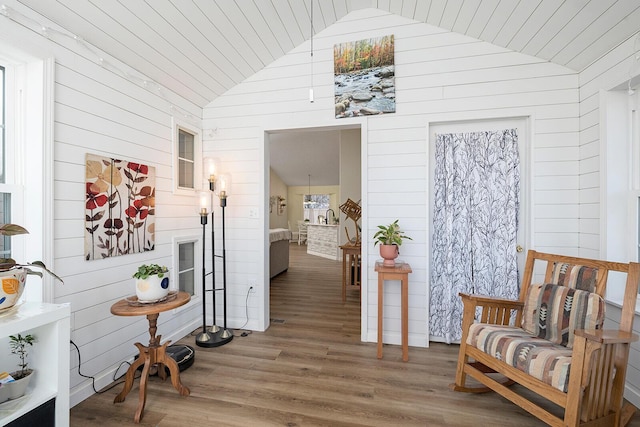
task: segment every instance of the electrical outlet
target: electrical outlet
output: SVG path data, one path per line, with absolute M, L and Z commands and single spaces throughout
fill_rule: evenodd
M 253 207 L 249 209 L 249 218 L 257 218 L 259 217 L 259 213 L 258 208 Z
M 249 291 L 249 293 L 255 293 L 256 291 L 254 286 L 250 286 Z

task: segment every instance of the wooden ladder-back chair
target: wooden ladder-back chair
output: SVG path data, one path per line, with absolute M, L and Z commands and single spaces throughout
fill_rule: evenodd
M 461 341 L 455 383 L 450 385 L 453 390 L 467 392 L 495 391 L 551 426 L 622 426 L 628 422 L 636 408 L 623 400 L 623 396 L 630 343 L 639 339 L 632 331 L 640 274 L 640 264 L 632 262 L 628 264 L 542 253 L 529 250 L 518 301 L 489 297 L 460 294 L 464 305 Z M 604 298 L 609 272 L 626 272 L 626 285 L 618 330 L 603 330 L 605 302 Z M 541 404 L 536 403 L 509 387 L 515 382 L 564 409 L 564 418 L 556 416 Z M 531 284 L 536 261 L 547 262 L 543 284 Z M 483 384 L 475 387 L 466 386 L 467 374 Z M 504 378 L 497 379 L 492 373 L 501 373 Z M 475 320 L 479 312 L 479 321 Z

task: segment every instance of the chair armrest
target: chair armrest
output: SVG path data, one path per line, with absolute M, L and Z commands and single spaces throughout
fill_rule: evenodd
M 608 330 L 582 329 L 576 329 L 574 332 L 575 335 L 580 336 L 588 340 L 604 344 L 608 344 L 629 343 L 638 341 L 639 337 L 633 333 L 612 329 Z
M 483 323 L 506 325 L 513 323 L 512 312 L 516 314 L 515 322 L 518 323 L 524 306 L 523 302 L 519 301 L 489 296 L 473 295 L 460 293 L 464 308 L 463 313 L 463 324 L 462 322 L 463 331 L 467 330 L 476 317 L 476 312 L 479 307 L 481 309 L 479 321 Z
M 459 295 L 462 299 L 463 303 L 471 303 L 476 306 L 492 306 L 511 309 L 518 310 L 523 309 L 524 303 L 520 301 L 488 296 L 476 295 L 471 294 L 459 293 Z

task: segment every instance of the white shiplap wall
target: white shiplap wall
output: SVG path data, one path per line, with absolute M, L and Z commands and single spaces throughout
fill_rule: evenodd
M 579 131 L 578 76 L 564 67 L 375 9 L 355 11 L 314 37 L 313 69 L 316 101 L 311 105 L 307 98 L 311 69 L 308 43 L 300 46 L 205 107 L 202 127 L 216 130 L 204 142 L 204 151 L 222 158 L 234 176 L 235 198 L 230 199 L 229 258 L 234 259 L 229 270 L 231 299 L 230 316 L 238 320 L 244 316 L 244 298 L 249 280 L 257 277 L 260 284 L 250 315 L 250 324 L 260 329 L 268 327 L 268 317 L 262 309 L 268 306 L 268 283 L 265 270 L 265 180 L 268 173 L 265 163 L 264 132 L 271 130 L 360 124 L 362 128 L 364 270 L 362 339 L 376 341 L 377 285 L 373 264 L 379 256 L 371 238 L 376 226 L 399 218 L 403 228 L 414 240 L 402 245 L 400 257 L 412 265 L 413 272 L 410 276 L 409 345 L 427 346 L 427 312 L 429 247 L 428 236 L 428 191 L 431 172 L 428 167 L 428 124 L 436 122 L 521 116 L 529 117 L 532 131 L 530 166 L 533 178 L 529 189 L 532 197 L 524 207 L 531 211 L 533 232 L 528 241 L 539 250 L 575 254 L 578 246 Z M 336 120 L 333 116 L 333 44 L 389 34 L 395 34 L 397 113 L 382 116 Z M 398 287 L 386 286 L 384 342 L 400 343 L 400 297 Z M 252 208 L 260 208 L 260 219 L 249 218 Z
M 150 261 L 172 266 L 172 236 L 197 233 L 199 223 L 194 207 L 196 198 L 172 196 L 172 161 L 171 104 L 196 117 L 200 117 L 202 111 L 175 94 L 151 92 L 125 76 L 123 71 L 136 76 L 135 71 L 90 47 L 53 31 L 49 39 L 41 35 L 39 25 L 57 27 L 16 2 L 9 1 L 13 18 L 0 17 L 0 37 L 8 44 L 39 56 L 52 57 L 55 61 L 54 94 L 54 194 L 45 195 L 53 198 L 54 271 L 64 278 L 64 285 L 57 285 L 54 290 L 54 302 L 71 302 L 71 339 L 79 346 L 82 358 L 82 373 L 97 377 L 96 387 L 100 388 L 111 382 L 115 370 L 124 360 L 131 360 L 136 353 L 134 342 L 148 343 L 148 324 L 145 317 L 115 317 L 110 312 L 111 304 L 135 292 L 131 276 L 139 264 Z M 153 252 L 91 261 L 84 261 L 84 238 L 85 156 L 87 152 L 149 164 L 156 167 L 156 248 Z M 197 326 L 201 310 L 196 300 L 177 313 L 160 314 L 158 332 L 166 339 L 179 339 Z M 91 382 L 78 376 L 78 356 L 70 346 L 71 404 L 75 404 L 92 394 Z M 99 54 L 108 62 L 103 67 L 98 64 Z M 117 372 L 125 373 L 126 366 Z
M 614 209 L 619 212 L 618 217 L 623 217 L 637 210 L 628 208 L 621 200 L 626 200 L 631 189 L 620 188 L 616 190 L 615 200 L 607 200 L 607 177 L 616 171 L 607 171 L 605 167 L 606 147 L 607 143 L 625 147 L 628 143 L 617 141 L 607 141 L 606 116 L 612 114 L 626 114 L 626 82 L 638 73 L 636 53 L 638 40 L 635 35 L 580 73 L 580 220 L 580 255 L 623 262 L 636 261 L 636 254 L 626 252 L 629 246 L 627 241 L 612 242 L 608 233 L 619 233 L 618 230 L 608 229 L 606 209 Z M 640 406 L 640 343 L 634 342 L 630 354 L 627 373 L 627 383 L 624 397 L 637 406 Z M 620 153 L 608 153 L 619 156 L 606 160 L 610 163 L 626 171 L 631 164 L 630 153 L 620 149 Z M 607 304 L 607 327 L 615 328 L 619 322 L 620 310 L 613 304 Z M 636 241 L 632 236 L 636 235 L 635 226 L 627 228 L 628 224 L 636 224 L 636 220 L 630 217 L 626 223 L 614 225 L 623 230 L 622 234 L 627 239 Z M 622 102 L 622 111 L 607 111 L 607 101 L 612 95 L 610 91 L 614 91 Z M 608 295 L 622 295 L 622 289 L 614 289 L 620 283 L 614 280 L 609 282 Z M 640 333 L 640 316 L 636 315 L 634 333 Z M 629 132 L 624 129 L 617 130 L 625 136 Z

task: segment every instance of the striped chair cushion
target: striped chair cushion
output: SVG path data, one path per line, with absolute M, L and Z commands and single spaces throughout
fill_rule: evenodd
M 598 270 L 597 268 L 586 267 L 581 265 L 574 265 L 566 263 L 559 263 L 555 262 L 553 267 L 551 283 L 566 286 L 570 288 L 592 292 L 595 292 L 596 288 L 596 282 Z
M 567 391 L 569 378 L 572 350 L 560 345 L 554 344 L 547 340 L 532 336 L 522 329 L 517 327 L 476 323 L 471 325 L 466 343 L 472 346 L 534 377 L 553 387 L 565 392 Z
M 554 344 L 559 344 L 570 349 L 573 345 L 575 329 L 600 329 L 604 323 L 605 306 L 604 301 L 598 294 L 558 285 L 550 284 L 538 284 L 530 287 L 524 307 L 522 328 L 532 335 L 549 341 Z

